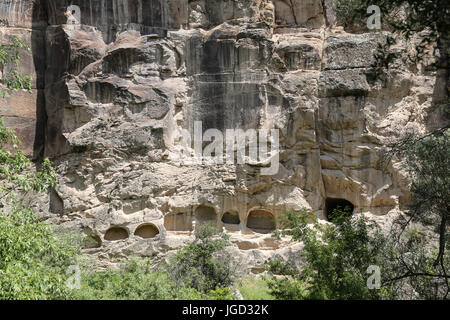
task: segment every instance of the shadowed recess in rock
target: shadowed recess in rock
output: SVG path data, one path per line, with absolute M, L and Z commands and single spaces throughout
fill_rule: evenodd
M 63 214 L 64 212 L 64 205 L 63 201 L 53 187 L 49 192 L 49 210 L 51 213 L 58 214 Z
M 108 241 L 115 241 L 120 240 L 127 239 L 129 235 L 126 229 L 119 227 L 111 227 L 105 234 L 104 239 Z
M 238 225 L 240 223 L 240 219 L 238 213 L 234 211 L 229 211 L 225 213 L 224 214 L 222 218 L 222 222 L 226 224 L 234 224 Z
M 325 209 L 327 217 L 328 220 L 331 221 L 335 218 L 333 212 L 335 209 L 339 209 L 347 212 L 349 216 L 353 213 L 354 209 L 354 205 L 349 201 L 344 199 L 334 198 L 327 198 L 325 202 Z
M 202 205 L 198 207 L 195 211 L 195 219 L 199 224 L 203 223 L 207 223 L 214 224 L 217 222 L 217 215 L 215 209 L 211 207 Z
M 170 213 L 172 214 L 167 214 L 164 218 L 164 226 L 167 231 L 192 231 L 192 221 L 191 216 L 186 213 Z
M 145 239 L 152 238 L 156 237 L 159 233 L 159 229 L 154 225 L 150 223 L 146 223 L 148 224 L 143 224 L 139 226 L 138 227 L 135 232 L 134 235 L 138 236 Z
M 257 209 L 250 212 L 247 221 L 247 227 L 253 231 L 260 233 L 268 233 L 276 229 L 276 225 L 274 217 L 272 213 L 266 210 L 261 209 Z

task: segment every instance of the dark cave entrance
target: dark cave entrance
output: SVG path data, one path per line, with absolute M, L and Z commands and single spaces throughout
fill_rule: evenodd
M 159 229 L 154 225 L 150 223 L 146 224 L 144 224 L 139 226 L 135 231 L 135 235 L 145 239 L 153 238 L 157 236 L 159 233 Z
M 276 229 L 275 219 L 272 213 L 266 210 L 261 209 L 257 209 L 250 212 L 248 216 L 247 223 L 247 227 L 255 232 L 260 233 L 269 233 Z
M 116 241 L 126 239 L 129 237 L 128 231 L 126 229 L 119 227 L 111 227 L 105 234 L 104 239 L 108 241 Z
M 325 210 L 328 221 L 333 222 L 336 218 L 334 212 L 335 209 L 340 209 L 346 212 L 345 216 L 351 216 L 353 213 L 354 209 L 354 205 L 349 201 L 344 199 L 338 198 L 327 198 L 325 202 Z
M 226 224 L 231 224 L 238 225 L 240 224 L 240 220 L 239 215 L 237 212 L 233 211 L 229 211 L 225 213 L 222 218 L 222 222 Z
M 205 223 L 215 225 L 217 224 L 217 215 L 215 209 L 211 207 L 202 205 L 195 210 L 195 220 L 197 221 L 197 225 L 203 224 Z

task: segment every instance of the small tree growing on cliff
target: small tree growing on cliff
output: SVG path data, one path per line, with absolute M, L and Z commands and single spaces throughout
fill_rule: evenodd
M 414 54 L 408 56 L 412 61 L 417 63 L 424 58 L 424 54 L 430 47 L 434 47 L 432 53 L 437 58 L 434 66 L 447 73 L 443 77 L 448 84 L 449 72 L 448 74 L 450 50 L 449 48 L 450 34 L 450 2 L 447 0 L 337 0 L 335 6 L 339 20 L 345 25 L 363 25 L 366 21 L 368 17 L 367 9 L 374 4 L 379 7 L 381 12 L 383 25 L 408 40 L 409 40 L 420 33 L 419 42 L 414 44 Z M 390 47 L 395 41 L 391 41 L 384 45 L 380 44 L 374 65 L 375 68 L 382 68 L 386 69 L 389 62 L 393 60 L 395 53 L 390 52 Z
M 19 65 L 20 59 L 20 55 L 22 51 L 30 51 L 30 47 L 21 40 L 17 38 L 13 38 L 9 43 L 4 44 L 0 44 L 0 65 L 1 69 L 0 78 L 2 84 L 6 86 L 7 90 L 18 90 L 25 89 L 31 92 L 31 77 L 27 75 L 21 75 L 17 69 Z M 8 97 L 8 92 L 4 90 L 0 90 L 0 98 Z
M 427 298 L 450 298 L 450 277 L 449 273 L 450 259 L 448 248 L 450 241 L 449 227 L 450 223 L 450 128 L 442 128 L 421 136 L 412 133 L 407 135 L 390 146 L 383 159 L 385 163 L 390 162 L 392 157 L 396 157 L 402 161 L 403 166 L 411 181 L 410 188 L 412 199 L 407 215 L 398 217 L 395 221 L 393 232 L 397 239 L 397 247 L 400 253 L 397 265 L 398 274 L 391 281 L 409 279 L 412 286 L 419 294 Z M 411 232 L 411 224 L 416 223 L 426 226 L 431 227 L 438 236 L 437 244 L 434 238 L 417 232 L 412 241 L 401 241 L 405 231 Z M 414 254 L 415 259 L 404 259 L 408 252 Z M 436 248 L 436 250 L 428 249 L 428 252 L 422 252 L 424 248 Z
M 38 192 L 46 192 L 49 187 L 53 187 L 55 183 L 55 173 L 48 158 L 43 160 L 39 172 L 33 172 L 31 162 L 22 152 L 19 148 L 20 141 L 15 134 L 13 130 L 6 128 L 3 123 L 3 119 L 0 116 L 0 192 L 1 196 L 0 200 L 5 204 L 11 204 L 18 205 L 20 201 L 20 195 L 31 191 Z M 9 44 L 0 44 L 0 51 L 1 83 L 6 86 L 6 90 L 0 88 L 0 96 L 4 98 L 9 96 L 8 91 L 17 90 L 24 90 L 31 91 L 31 77 L 26 75 L 20 75 L 17 69 L 20 61 L 20 54 L 22 50 L 30 51 L 29 46 L 19 39 L 13 38 Z
M 305 263 L 299 269 L 294 266 L 285 264 L 278 260 L 267 261 L 267 269 L 278 276 L 273 276 L 266 279 L 272 296 L 278 299 L 298 300 L 307 299 L 337 299 L 341 300 L 352 299 L 379 299 L 394 298 L 394 293 L 390 285 L 374 290 L 368 287 L 367 282 L 369 275 L 367 271 L 370 265 L 376 265 L 386 271 L 385 265 L 384 252 L 389 250 L 388 240 L 380 231 L 377 225 L 368 221 L 363 217 L 349 217 L 349 213 L 345 209 L 337 208 L 333 211 L 334 224 L 321 224 L 315 218 L 312 222 L 307 210 L 300 214 L 290 211 L 284 212 L 280 222 L 283 228 L 282 234 L 291 236 L 293 241 L 302 241 L 304 246 L 300 254 Z
M 189 243 L 172 256 L 166 268 L 173 281 L 180 286 L 185 286 L 193 288 L 203 293 L 209 293 L 215 290 L 226 289 L 234 282 L 234 269 L 232 265 L 232 259 L 230 255 L 223 251 L 230 244 L 226 235 L 224 234 L 216 238 L 217 231 L 214 226 L 207 224 L 201 224 L 195 232 L 195 237 L 194 241 Z

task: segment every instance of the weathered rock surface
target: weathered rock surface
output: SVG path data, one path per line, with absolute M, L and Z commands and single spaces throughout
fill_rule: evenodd
M 27 152 L 51 157 L 58 172 L 58 187 L 38 203 L 42 216 L 64 228 L 86 232 L 96 237 L 94 245 L 86 251 L 102 259 L 136 253 L 147 255 L 164 254 L 190 239 L 196 224 L 210 220 L 231 234 L 234 255 L 244 270 L 259 273 L 263 261 L 271 257 L 295 260 L 302 245 L 277 240 L 268 232 L 275 227 L 271 219 L 285 210 L 311 209 L 326 221 L 326 198 L 343 199 L 351 202 L 357 211 L 388 218 L 407 205 L 408 197 L 406 182 L 398 165 L 378 168 L 379 150 L 409 127 L 424 131 L 445 121 L 434 102 L 439 70 L 422 73 L 398 62 L 387 79 L 374 81 L 369 76 L 378 44 L 385 44 L 387 33 L 346 34 L 334 31 L 335 18 L 329 1 L 299 0 L 228 0 L 56 1 L 6 0 L 0 0 L 1 40 L 17 35 L 32 45 L 32 54 L 24 57 L 23 71 L 33 75 L 35 89 L 32 95 L 20 92 L 0 103 L 0 114 L 24 139 Z M 262 176 L 258 165 L 189 165 L 193 149 L 182 143 L 182 128 L 194 132 L 194 121 L 202 121 L 203 129 L 280 129 L 280 167 L 276 175 Z M 81 24 L 66 24 L 69 1 L 80 7 Z

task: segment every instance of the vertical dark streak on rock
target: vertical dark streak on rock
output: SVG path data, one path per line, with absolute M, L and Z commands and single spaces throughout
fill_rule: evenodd
M 295 24 L 296 25 L 298 25 L 297 18 L 295 13 L 294 4 L 293 5 L 292 0 L 289 0 L 290 4 L 290 6 L 292 13 Z
M 45 93 L 46 51 L 45 42 L 46 44 L 46 38 L 47 18 L 46 3 L 42 0 L 33 3 L 32 22 L 31 48 L 36 71 L 36 88 L 37 92 L 36 105 L 36 118 L 35 139 L 33 149 L 33 160 L 38 161 L 42 160 L 45 152 L 45 141 L 47 117 L 45 105 L 46 104 Z

